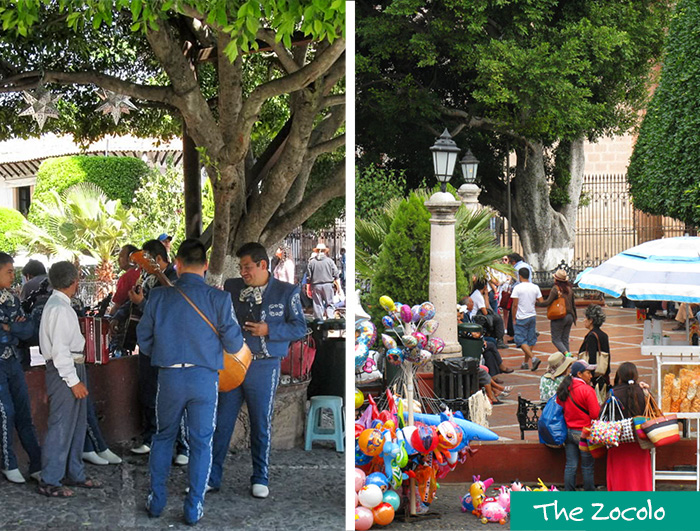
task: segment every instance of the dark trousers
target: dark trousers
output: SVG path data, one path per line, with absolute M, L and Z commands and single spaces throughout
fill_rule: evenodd
M 502 363 L 502 358 L 498 350 L 493 342 L 486 341 L 484 351 L 483 350 L 484 363 L 489 370 L 489 374 L 493 377 L 501 373 L 500 366 Z
M 29 472 L 33 473 L 41 470 L 41 451 L 38 441 L 36 430 L 32 420 L 29 395 L 24 373 L 20 361 L 13 356 L 7 359 L 0 359 L 0 436 L 0 456 L 1 460 L 0 467 L 4 470 L 12 470 L 18 467 L 15 453 L 13 447 L 13 427 L 17 430 L 20 441 L 29 458 Z
M 42 468 L 41 477 L 42 481 L 50 485 L 59 486 L 64 478 L 80 484 L 86 480 L 82 455 L 87 422 L 86 399 L 76 399 L 71 389 L 61 377 L 51 361 L 46 364 L 46 386 L 49 399 L 49 408 L 48 429 L 44 444 L 44 451 L 42 455 Z M 85 364 L 76 364 L 76 372 L 81 381 L 85 384 Z
M 280 358 L 268 358 L 252 361 L 242 386 L 226 393 L 219 393 L 219 399 L 216 430 L 213 445 L 213 463 L 209 484 L 214 487 L 220 487 L 224 463 L 239 412 L 244 400 L 247 404 L 251 426 L 250 437 L 253 468 L 251 484 L 269 485 L 269 456 L 271 444 L 271 426 L 274 407 L 274 399 L 279 380 L 280 368 Z

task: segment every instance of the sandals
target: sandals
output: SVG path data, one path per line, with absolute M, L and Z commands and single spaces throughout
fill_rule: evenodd
M 505 374 L 509 374 L 515 371 L 514 370 L 514 369 L 508 367 L 500 371 Z
M 503 402 L 497 398 L 496 398 L 490 402 L 492 403 L 490 404 L 495 405 L 499 405 L 503 404 Z
M 47 484 L 42 481 L 41 480 L 36 490 L 41 494 L 48 497 L 71 497 L 75 494 L 72 490 L 64 486 L 56 486 Z
M 63 482 L 67 485 L 77 487 L 79 488 L 94 489 L 102 488 L 103 486 L 101 482 L 95 479 L 88 478 L 83 482 L 75 482 L 67 480 Z
M 504 398 L 508 397 L 513 389 L 513 387 L 511 386 L 506 386 L 503 391 L 498 395 L 501 396 Z

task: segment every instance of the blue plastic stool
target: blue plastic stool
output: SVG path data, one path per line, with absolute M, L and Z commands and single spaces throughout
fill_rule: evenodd
M 337 396 L 330 396 L 320 395 L 311 398 L 311 403 L 307 418 L 305 442 L 305 451 L 311 451 L 313 441 L 328 440 L 335 441 L 336 452 L 344 452 L 344 439 L 342 398 Z M 333 417 L 333 429 L 321 428 L 322 412 L 323 408 L 331 410 Z

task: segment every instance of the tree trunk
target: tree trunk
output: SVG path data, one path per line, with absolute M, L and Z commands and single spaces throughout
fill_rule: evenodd
M 515 178 L 513 182 L 513 226 L 520 236 L 526 261 L 537 271 L 552 270 L 563 260 L 567 263 L 572 262 L 577 212 L 583 177 L 583 139 L 579 139 L 571 143 L 571 152 L 569 193 L 570 203 L 561 208 L 561 212 L 555 210 L 550 204 L 549 187 L 545 170 L 545 150 L 542 144 L 530 142 L 516 147 L 517 161 Z

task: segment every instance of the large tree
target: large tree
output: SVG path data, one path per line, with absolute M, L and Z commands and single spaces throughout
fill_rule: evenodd
M 700 56 L 698 52 L 698 28 L 700 24 L 700 5 L 695 1 L 681 0 L 677 5 L 670 25 L 667 48 L 664 56 L 660 79 L 642 123 L 628 171 L 628 178 L 635 207 L 650 214 L 672 216 L 694 226 L 700 226 L 700 181 L 697 176 L 700 165 L 700 93 L 697 88 L 700 84 Z
M 517 158 L 512 177 L 512 225 L 520 235 L 525 254 L 536 269 L 551 269 L 562 259 L 571 259 L 584 166 L 583 141 L 626 131 L 635 123 L 637 112 L 646 97 L 651 66 L 661 50 L 670 2 L 663 0 L 611 0 L 603 2 L 595 0 L 368 0 L 358 2 L 358 83 L 357 125 L 360 165 L 380 160 L 387 166 L 405 169 L 410 183 L 432 175 L 428 150 L 445 125 L 463 150 L 468 146 L 481 161 L 477 180 L 481 187 L 480 201 L 507 215 L 507 183 L 503 159 L 512 152 Z
M 38 135 L 40 129 L 28 118 L 17 116 L 26 105 L 18 92 L 42 87 L 64 97 L 58 104 L 61 118 L 47 121 L 45 130 L 71 133 L 84 142 L 111 132 L 168 137 L 181 132 L 183 126 L 196 145 L 214 188 L 215 212 L 210 268 L 216 280 L 224 270 L 225 260 L 241 242 L 256 240 L 270 247 L 331 199 L 344 195 L 344 163 L 335 155 L 344 147 L 344 97 L 342 83 L 345 68 L 344 17 L 345 3 L 341 0 L 67 0 L 30 0 L 19 2 L 0 0 L 0 93 L 0 137 Z M 138 108 L 115 125 L 94 111 L 101 104 L 94 91 L 98 87 L 131 97 Z M 313 183 L 314 166 L 328 156 L 335 161 L 331 170 L 324 168 L 322 183 Z

